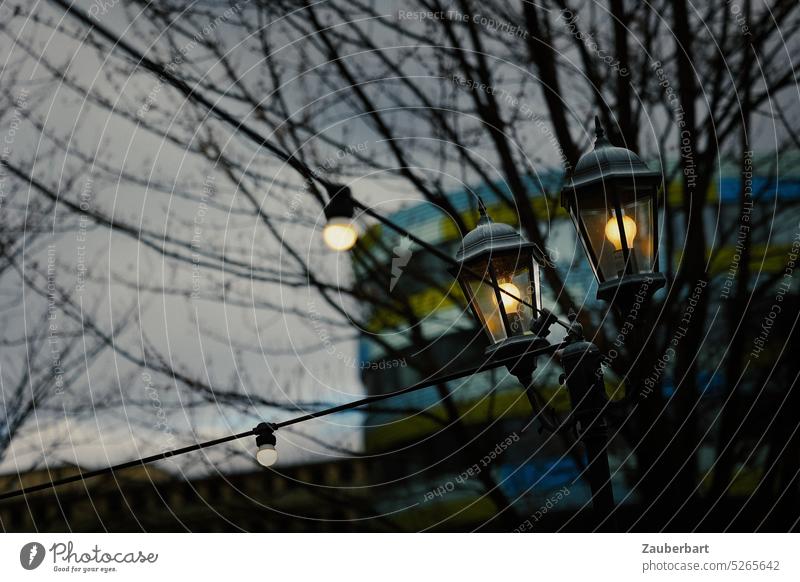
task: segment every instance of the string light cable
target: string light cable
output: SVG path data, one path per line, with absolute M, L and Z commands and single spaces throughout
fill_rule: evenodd
M 337 413 L 350 410 L 373 403 L 397 397 L 439 384 L 470 377 L 476 374 L 511 364 L 519 360 L 520 355 L 512 358 L 487 360 L 478 366 L 436 376 L 392 392 L 371 396 L 275 423 L 263 422 L 250 430 L 194 444 L 188 446 L 98 469 L 80 473 L 75 475 L 14 490 L 0 494 L 0 501 L 15 498 L 108 474 L 112 474 L 131 468 L 144 466 L 152 463 L 249 437 L 256 436 L 260 454 L 264 445 L 272 446 L 274 451 L 274 433 L 279 429 Z M 535 357 L 552 354 L 565 346 L 564 342 L 531 349 L 524 357 Z M 272 465 L 277 459 L 277 455 L 269 455 Z

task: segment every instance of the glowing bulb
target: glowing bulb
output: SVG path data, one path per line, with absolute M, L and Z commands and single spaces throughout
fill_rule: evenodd
M 275 448 L 276 442 L 276 438 L 270 426 L 265 423 L 262 423 L 255 429 L 259 431 L 256 438 L 257 451 L 256 456 L 257 462 L 264 467 L 269 467 L 275 464 L 278 459 L 278 454 Z
M 259 446 L 256 457 L 259 464 L 265 467 L 269 467 L 275 464 L 278 459 L 278 454 L 273 444 L 264 444 Z
M 328 220 L 326 225 L 323 230 L 323 238 L 325 243 L 331 250 L 338 251 L 346 251 L 352 248 L 356 242 L 358 237 L 358 232 L 355 226 L 350 219 L 342 217 L 333 217 Z
M 617 251 L 622 250 L 622 241 L 619 229 L 618 220 L 616 216 L 612 216 L 608 221 L 605 228 L 605 234 L 607 238 L 612 244 Z M 633 240 L 637 232 L 636 222 L 630 216 L 623 216 L 622 221 L 628 249 L 633 249 Z
M 514 296 L 514 297 L 501 292 L 502 303 L 504 308 L 507 313 L 517 311 L 520 306 L 520 301 L 516 298 L 520 298 L 520 290 L 514 283 L 508 282 L 498 284 L 500 289 Z

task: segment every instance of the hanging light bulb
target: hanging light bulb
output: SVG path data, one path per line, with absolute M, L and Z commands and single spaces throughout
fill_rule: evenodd
M 340 252 L 350 250 L 355 244 L 358 237 L 358 232 L 356 226 L 352 223 L 350 219 L 343 217 L 333 217 L 328 219 L 327 223 L 323 230 L 323 239 L 326 245 L 332 250 Z
M 350 190 L 345 186 L 336 186 L 331 184 L 329 188 L 330 198 L 324 209 L 326 224 L 323 230 L 323 240 L 330 249 L 340 252 L 349 250 L 354 246 L 358 238 L 359 232 L 353 221 L 354 213 L 354 204 Z
M 617 252 L 622 250 L 622 239 L 619 228 L 618 220 L 616 215 L 612 215 L 608 221 L 605 228 L 605 236 L 612 244 Z M 637 233 L 637 227 L 635 221 L 630 217 L 625 214 L 622 218 L 623 228 L 628 249 L 633 249 L 633 240 Z
M 256 444 L 258 448 L 256 455 L 257 462 L 264 467 L 269 467 L 275 464 L 278 459 L 278 454 L 275 447 L 276 443 L 276 438 L 274 434 L 274 429 L 269 425 L 265 423 L 261 423 L 256 428 Z

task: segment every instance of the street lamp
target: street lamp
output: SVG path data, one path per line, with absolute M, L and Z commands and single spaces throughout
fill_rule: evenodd
M 618 296 L 624 301 L 628 299 L 642 287 L 652 292 L 664 286 L 665 278 L 658 270 L 658 190 L 662 180 L 660 172 L 651 170 L 635 153 L 625 148 L 613 146 L 608 140 L 598 118 L 595 117 L 596 137 L 594 149 L 581 157 L 562 191 L 562 204 L 569 212 L 599 284 L 597 298 L 611 302 Z
M 571 311 L 566 339 L 558 346 L 550 346 L 546 339 L 552 324 L 560 321 L 541 305 L 540 268 L 535 247 L 510 225 L 493 222 L 479 198 L 480 218 L 475 228 L 464 236 L 454 259 L 415 237 L 411 238 L 454 265 L 451 272 L 458 280 L 470 309 L 491 342 L 484 352 L 495 365 L 504 365 L 519 379 L 533 408 L 539 412 L 532 380 L 538 355 L 554 347 L 564 370 L 562 377 L 571 401 L 571 411 L 567 421 L 556 426 L 537 415 L 552 431 L 573 430 L 584 444 L 587 456 L 587 476 L 591 487 L 593 504 L 603 529 L 613 529 L 614 500 L 607 453 L 608 431 L 604 413 L 608 404 L 599 348 L 585 339 L 576 314 Z M 599 119 L 595 118 L 596 134 L 594 149 L 581 157 L 562 191 L 562 204 L 569 212 L 599 285 L 597 297 L 620 307 L 630 303 L 636 294 L 644 299 L 665 284 L 665 277 L 658 272 L 658 190 L 662 180 L 661 173 L 652 170 L 632 151 L 614 146 L 606 139 Z M 347 187 L 337 187 L 325 209 L 329 227 L 343 227 L 351 230 L 337 232 L 327 244 L 338 251 L 352 248 L 358 233 L 352 225 L 355 204 Z M 412 234 L 368 208 L 360 206 L 369 215 L 407 236 Z
M 536 354 L 549 344 L 545 338 L 556 319 L 552 313 L 541 307 L 541 291 L 539 279 L 539 266 L 534 254 L 535 246 L 527 241 L 510 225 L 492 222 L 479 198 L 480 219 L 476 228 L 465 235 L 455 257 L 456 266 L 453 270 L 458 279 L 472 312 L 492 343 L 486 350 L 489 359 L 512 359 L 506 366 L 519 380 L 531 405 L 545 426 L 554 431 L 563 429 L 544 420 L 537 402 L 532 377 L 537 366 Z M 612 528 L 614 503 L 607 453 L 607 426 L 603 416 L 607 401 L 598 347 L 584 339 L 582 329 L 574 313 L 570 313 L 570 324 L 562 349 L 558 350 L 565 373 L 563 377 L 572 404 L 571 420 L 585 446 L 587 455 L 587 474 L 592 492 L 593 505 L 604 528 Z
M 332 250 L 340 252 L 349 250 L 354 246 L 358 238 L 358 230 L 353 221 L 354 213 L 354 205 L 350 189 L 345 186 L 337 186 L 331 193 L 330 198 L 324 209 L 326 224 L 323 230 L 323 239 L 326 245 Z
M 480 219 L 476 227 L 465 235 L 455 257 L 456 264 L 451 271 L 459 282 L 470 308 L 492 343 L 486 350 L 487 355 L 503 359 L 519 355 L 548 344 L 530 329 L 541 309 L 541 296 L 539 265 L 534 254 L 534 245 L 528 242 L 510 225 L 493 222 L 487 213 L 483 202 L 479 200 Z

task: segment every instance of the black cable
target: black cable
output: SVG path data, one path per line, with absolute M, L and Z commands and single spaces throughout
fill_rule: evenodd
M 476 367 L 461 370 L 422 381 L 397 391 L 371 396 L 344 404 L 277 423 L 262 424 L 250 430 L 150 456 L 56 480 L 43 483 L 0 494 L 0 500 L 5 500 L 79 481 L 147 464 L 244 438 L 257 435 L 264 431 L 270 431 L 340 412 L 352 409 L 368 404 L 388 399 L 442 383 L 468 377 L 477 373 L 494 369 L 518 361 L 520 357 L 535 357 L 555 352 L 564 344 L 555 344 L 532 350 L 522 356 L 487 361 Z
M 278 423 L 272 424 L 276 429 L 346 410 L 395 397 L 437 384 L 467 377 L 479 372 L 491 370 L 518 361 L 521 356 L 514 356 L 509 358 L 488 361 L 475 368 L 458 371 L 423 381 L 397 391 L 371 396 L 342 405 Z M 563 344 L 554 344 L 528 352 L 525 357 L 535 357 L 556 351 Z
M 239 439 L 254 435 L 256 431 L 252 429 L 245 432 L 224 437 L 165 452 L 112 466 L 103 468 L 40 484 L 0 494 L 0 500 L 3 500 L 71 483 L 138 466 L 142 466 L 156 461 L 165 459 Z

